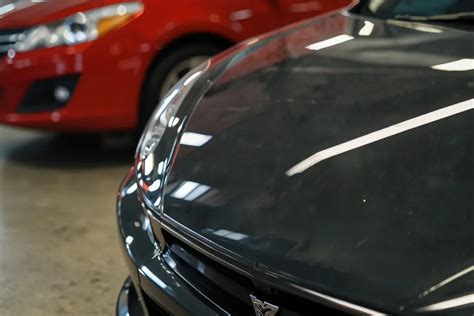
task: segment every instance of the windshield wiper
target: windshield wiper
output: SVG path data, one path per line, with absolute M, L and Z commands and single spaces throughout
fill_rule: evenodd
M 470 21 L 474 21 L 474 12 L 459 12 L 461 13 L 449 14 L 439 15 L 425 16 L 403 15 L 397 15 L 393 18 L 400 20 L 408 21 L 429 22 L 449 22 Z

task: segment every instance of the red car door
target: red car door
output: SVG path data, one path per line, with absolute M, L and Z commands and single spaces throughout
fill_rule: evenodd
M 342 8 L 351 4 L 354 0 L 253 0 L 252 16 L 253 22 L 253 27 L 260 32 L 265 32 L 292 23 Z
M 352 3 L 352 0 L 272 0 L 277 3 L 283 17 L 283 23 L 287 24 L 291 23 L 316 16 L 322 14 L 326 13 L 330 11 L 342 8 Z

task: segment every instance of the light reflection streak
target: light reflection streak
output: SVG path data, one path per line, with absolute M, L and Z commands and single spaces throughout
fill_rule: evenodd
M 387 23 L 399 26 L 400 27 L 408 28 L 422 32 L 429 33 L 442 33 L 443 31 L 442 29 L 432 26 L 418 22 L 412 22 L 397 20 L 388 20 Z
M 343 43 L 354 39 L 354 37 L 349 35 L 344 34 L 325 40 L 306 46 L 307 49 L 316 51 Z
M 150 175 L 153 170 L 154 166 L 154 154 L 152 153 L 150 153 L 146 158 L 144 161 L 144 175 L 146 176 Z
M 220 229 L 212 232 L 214 233 L 212 234 L 222 237 L 236 241 L 240 241 L 249 238 L 249 236 L 245 234 L 231 231 L 224 229 Z
M 374 28 L 374 24 L 372 22 L 368 21 L 364 21 L 364 25 L 360 30 L 358 34 L 361 36 L 368 36 L 372 33 Z
M 162 180 L 158 179 L 156 180 L 148 187 L 148 191 L 150 192 L 154 192 L 158 190 L 161 186 L 161 181 Z
M 467 305 L 474 304 L 474 294 L 469 294 L 464 296 L 452 299 L 437 303 L 418 309 L 420 311 L 424 311 L 428 312 L 433 311 L 437 311 L 449 309 L 456 308 Z
M 126 194 L 128 194 L 128 195 L 133 193 L 135 192 L 137 188 L 137 184 L 135 183 L 133 183 L 128 189 L 127 187 Z
M 332 157 L 367 145 L 381 140 L 407 131 L 457 114 L 474 109 L 474 98 L 456 104 L 439 109 L 434 111 L 399 123 L 388 127 L 365 135 L 332 147 L 318 152 L 300 162 L 289 169 L 284 173 L 289 177 L 303 172 L 322 161 Z
M 198 77 L 201 75 L 202 71 L 198 71 L 196 72 L 191 75 L 184 81 L 183 86 L 186 86 L 192 82 Z
M 160 279 L 151 271 L 146 266 L 142 266 L 140 269 L 142 270 L 145 275 L 149 278 L 156 284 L 161 288 L 164 289 L 168 287 L 164 282 Z
M 466 58 L 450 62 L 431 66 L 431 68 L 435 70 L 446 71 L 467 71 L 474 70 L 474 59 L 470 59 Z
M 430 288 L 421 294 L 420 298 L 421 297 L 425 296 L 436 290 L 457 279 L 469 273 L 474 271 L 474 265 L 471 266 L 449 277 L 435 285 Z
M 296 284 L 291 284 L 292 286 L 310 294 L 314 296 L 322 298 L 322 299 L 340 306 L 344 306 L 346 308 L 350 310 L 355 314 L 362 315 L 385 315 L 385 314 L 366 308 L 355 304 L 338 299 L 313 290 L 307 289 Z
M 179 185 L 177 189 L 171 194 L 171 196 L 178 199 L 182 199 L 188 201 L 192 201 L 200 197 L 211 189 L 209 186 L 202 184 L 190 181 L 184 181 L 183 183 Z
M 181 145 L 185 145 L 189 146 L 198 147 L 202 146 L 212 139 L 212 136 L 199 133 L 191 132 L 184 132 L 182 136 L 180 143 Z
M 204 185 L 200 184 L 199 186 L 194 189 L 194 190 L 184 197 L 184 200 L 188 201 L 192 201 L 198 198 L 211 189 L 209 188 L 211 187 Z
M 16 6 L 16 5 L 11 3 L 3 6 L 0 6 L 0 16 L 8 13 L 14 10 L 15 10 Z
M 171 196 L 178 199 L 182 199 L 185 197 L 195 189 L 199 186 L 199 183 L 194 182 L 190 181 L 185 181 L 180 185 L 176 191 L 171 194 Z
M 127 236 L 125 240 L 126 244 L 128 245 L 132 244 L 133 240 L 134 240 L 133 236 Z

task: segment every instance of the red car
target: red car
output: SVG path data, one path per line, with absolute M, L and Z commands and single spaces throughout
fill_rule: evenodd
M 211 56 L 239 41 L 293 22 L 348 5 L 351 0 L 237 0 L 233 1 L 215 0 L 179 0 L 171 1 L 149 0 L 126 2 L 114 0 L 45 0 L 41 1 L 21 1 L 0 5 L 0 123 L 4 124 L 66 132 L 129 130 L 143 126 L 161 96 L 189 70 Z

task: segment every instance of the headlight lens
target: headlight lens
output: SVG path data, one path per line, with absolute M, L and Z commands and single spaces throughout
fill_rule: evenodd
M 204 74 L 209 66 L 209 62 L 205 62 L 192 70 L 179 81 L 167 94 L 161 101 L 150 119 L 143 133 L 137 149 L 135 161 L 135 169 L 139 191 L 144 200 L 148 205 L 156 210 L 161 211 L 161 207 L 163 188 L 166 182 L 166 176 L 171 166 L 172 162 L 178 143 L 180 133 L 185 125 L 189 114 L 188 111 L 182 111 L 185 113 L 179 114 L 179 110 L 184 100 L 200 77 Z M 199 97 L 192 101 L 194 105 L 200 99 Z
M 120 27 L 124 25 L 140 14 L 143 10 L 143 4 L 138 2 L 131 2 L 107 6 L 88 11 L 80 12 L 61 21 L 45 25 L 40 25 L 28 30 L 22 40 L 17 43 L 15 49 L 22 52 L 40 48 L 45 48 L 66 45 L 70 46 L 94 40 L 112 30 Z

